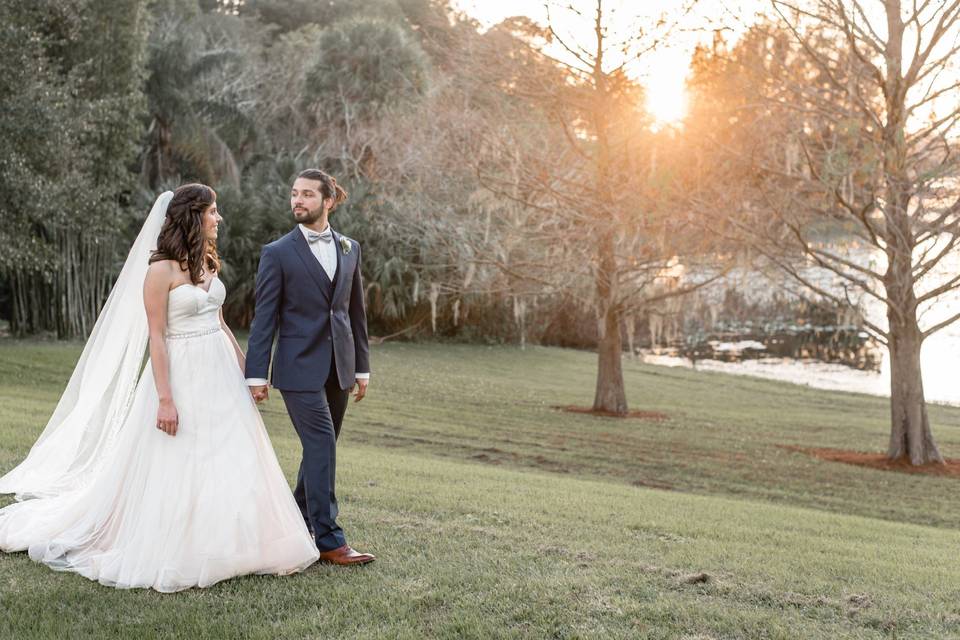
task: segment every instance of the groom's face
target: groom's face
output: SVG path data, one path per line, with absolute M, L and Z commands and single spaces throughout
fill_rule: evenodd
M 291 190 L 291 206 L 294 216 L 298 223 L 307 224 L 312 224 L 321 218 L 325 210 L 325 203 L 320 190 L 321 186 L 320 181 L 297 177 Z

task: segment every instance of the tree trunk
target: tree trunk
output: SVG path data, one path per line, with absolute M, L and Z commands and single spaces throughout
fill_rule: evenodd
M 907 456 L 913 466 L 932 462 L 943 463 L 943 459 L 934 441 L 930 427 L 924 395 L 920 357 L 922 338 L 917 324 L 914 320 L 913 327 L 901 326 L 890 332 L 890 342 L 889 346 L 891 373 L 891 433 L 888 454 L 889 459 L 896 460 Z
M 888 337 L 891 371 L 891 433 L 888 454 L 890 459 L 908 458 L 913 465 L 935 462 L 943 463 L 943 459 L 933 440 L 926 408 L 922 379 L 920 355 L 923 338 L 917 319 L 916 280 L 914 262 L 917 232 L 912 223 L 910 204 L 915 186 L 908 169 L 910 163 L 906 140 L 906 121 L 908 112 L 905 105 L 906 88 L 902 67 L 904 26 L 900 1 L 885 2 L 888 35 L 885 50 L 886 75 L 884 92 L 886 99 L 886 122 L 883 132 L 886 228 L 884 235 L 888 265 L 884 280 L 887 297 Z
M 16 338 L 43 332 L 55 332 L 59 339 L 84 338 L 89 334 L 112 287 L 114 279 L 110 266 L 112 244 L 109 238 L 92 239 L 80 237 L 79 232 L 69 231 L 59 232 L 56 241 L 60 262 L 54 265 L 51 277 L 47 278 L 37 270 L 16 269 L 7 274 L 11 286 L 12 308 L 10 329 Z
M 614 307 L 610 307 L 600 320 L 604 327 L 598 346 L 598 373 L 593 410 L 614 413 L 618 415 L 626 415 L 628 409 L 622 370 L 622 340 L 620 330 L 620 312 Z
M 595 24 L 596 45 L 592 74 L 594 86 L 592 117 L 597 138 L 596 169 L 597 211 L 599 234 L 596 259 L 596 291 L 598 315 L 598 372 L 593 410 L 625 415 L 628 411 L 622 369 L 622 339 L 620 331 L 619 280 L 620 274 L 616 255 L 618 221 L 614 211 L 610 173 L 611 159 L 608 113 L 611 95 L 608 84 L 609 78 L 603 69 L 604 45 L 605 32 L 602 25 L 603 9 L 602 0 L 597 0 L 595 7 Z
M 620 309 L 617 303 L 617 277 L 614 248 L 615 246 L 612 232 L 608 232 L 600 243 L 598 259 L 599 267 L 597 274 L 598 330 L 599 335 L 598 348 L 598 371 L 593 409 L 625 416 L 628 409 L 626 398 L 622 369 L 622 339 L 620 329 Z
M 888 343 L 891 377 L 891 429 L 888 456 L 892 461 L 907 457 L 914 466 L 934 462 L 943 463 L 943 459 L 934 442 L 925 403 L 921 366 L 921 351 L 923 336 L 917 317 L 917 300 L 914 289 L 912 247 L 902 242 L 908 235 L 902 223 L 900 233 L 890 234 L 887 250 L 889 264 L 884 283 L 887 294 Z M 894 211 L 906 211 L 906 198 L 895 199 L 891 197 L 892 203 L 901 206 Z M 898 195 L 892 188 L 891 193 Z

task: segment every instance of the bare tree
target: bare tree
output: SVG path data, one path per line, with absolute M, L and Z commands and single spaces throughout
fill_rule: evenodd
M 516 133 L 531 118 L 514 112 L 498 121 L 513 124 L 490 128 L 487 162 L 480 170 L 482 181 L 502 198 L 523 204 L 523 247 L 538 246 L 538 251 L 526 251 L 526 260 L 509 264 L 486 256 L 517 277 L 539 281 L 544 292 L 583 291 L 597 313 L 598 369 L 593 410 L 623 415 L 628 411 L 622 371 L 622 323 L 646 305 L 664 297 L 684 295 L 710 282 L 709 277 L 668 289 L 655 286 L 679 261 L 689 267 L 707 253 L 707 240 L 686 214 L 671 205 L 672 138 L 670 132 L 653 133 L 644 112 L 642 88 L 627 75 L 632 65 L 669 37 L 676 23 L 658 20 L 653 28 L 613 29 L 615 11 L 602 0 L 593 1 L 589 14 L 569 5 L 548 4 L 548 24 L 542 33 L 527 27 L 526 40 L 533 61 L 500 86 L 553 124 L 538 137 Z M 574 22 L 592 25 L 589 40 L 565 32 L 559 25 Z M 559 11 L 570 13 L 571 21 L 556 19 Z
M 960 314 L 922 324 L 922 315 L 942 296 L 960 287 L 960 274 L 942 274 L 945 262 L 957 249 L 960 202 L 955 193 L 957 161 L 954 129 L 960 119 L 957 96 L 960 83 L 950 61 L 960 48 L 960 2 L 880 0 L 821 0 L 815 3 L 771 0 L 775 24 L 761 26 L 728 58 L 741 94 L 727 104 L 739 103 L 724 116 L 740 128 L 738 135 L 712 138 L 726 156 L 748 160 L 755 174 L 740 176 L 735 214 L 729 220 L 738 233 L 807 289 L 840 306 L 857 306 L 861 299 L 875 299 L 885 308 L 886 323 L 864 316 L 865 326 L 889 349 L 891 368 L 891 429 L 888 454 L 891 459 L 908 457 L 912 464 L 943 461 L 932 436 L 925 401 L 920 362 L 921 346 L 926 338 L 959 319 Z M 829 236 L 866 248 L 880 258 L 877 265 L 857 259 Z M 809 267 L 834 276 L 841 286 L 826 286 L 788 256 L 802 256 Z M 754 137 L 749 144 L 735 137 Z

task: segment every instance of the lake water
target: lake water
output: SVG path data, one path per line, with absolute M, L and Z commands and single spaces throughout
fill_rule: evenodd
M 644 362 L 667 366 L 677 366 L 706 371 L 714 371 L 738 375 L 746 375 L 810 386 L 815 388 L 863 393 L 880 396 L 889 396 L 889 369 L 885 360 L 881 372 L 863 371 L 842 365 L 782 358 L 767 358 L 729 362 L 714 360 L 696 360 L 695 368 L 687 358 L 646 353 L 640 355 Z M 925 349 L 923 360 L 925 393 L 928 401 L 960 406 L 960 378 L 955 371 L 960 354 L 955 350 L 950 358 L 930 357 L 931 349 Z M 944 375 L 933 375 L 933 371 L 942 369 Z
M 645 362 L 668 366 L 694 367 L 699 370 L 716 371 L 738 375 L 747 375 L 805 385 L 816 388 L 864 393 L 881 396 L 889 396 L 889 356 L 884 348 L 880 371 L 864 371 L 837 364 L 781 358 L 764 358 L 730 362 L 714 360 L 697 360 L 695 365 L 685 358 L 661 355 L 648 352 L 640 354 Z M 925 341 L 921 354 L 925 394 L 928 401 L 960 406 L 960 321 L 934 334 Z M 921 328 L 925 329 L 955 314 L 960 313 L 960 291 L 955 290 L 939 297 L 920 309 Z M 918 287 L 919 295 L 960 272 L 960 252 L 953 252 Z M 887 324 L 883 304 L 872 298 L 866 298 L 862 306 L 868 319 L 885 329 Z M 872 253 L 852 251 L 847 248 L 843 254 L 879 271 L 883 270 L 883 257 Z M 816 279 L 819 285 L 831 279 L 836 287 L 835 276 L 821 272 Z

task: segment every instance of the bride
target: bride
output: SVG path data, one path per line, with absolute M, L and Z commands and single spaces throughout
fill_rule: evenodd
M 0 479 L 0 493 L 16 493 L 18 501 L 0 510 L 0 549 L 9 552 L 27 550 L 31 559 L 118 588 L 151 588 L 164 593 L 206 586 L 240 574 L 293 574 L 316 562 L 319 554 L 285 479 L 243 375 L 244 355 L 221 313 L 226 290 L 218 277 L 216 242 L 219 214 L 212 188 L 189 183 L 159 196 L 129 255 L 52 418 L 24 462 Z M 150 358 L 137 381 L 147 341 Z

